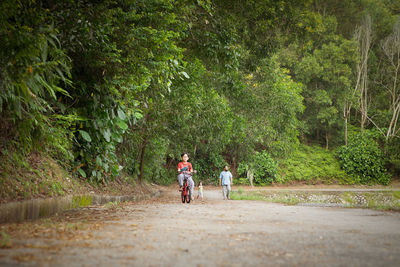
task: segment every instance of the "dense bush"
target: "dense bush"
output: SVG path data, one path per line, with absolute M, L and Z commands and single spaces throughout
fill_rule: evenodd
M 399 178 L 400 176 L 400 139 L 395 138 L 386 142 L 385 143 L 385 147 L 384 151 L 385 151 L 386 162 L 385 166 L 390 172 L 393 178 Z
M 362 133 L 358 133 L 351 136 L 347 146 L 342 146 L 338 151 L 341 167 L 349 174 L 357 176 L 359 182 L 365 184 L 378 183 L 386 185 L 390 183 L 390 177 L 386 172 L 384 165 L 383 155 L 377 143 L 369 132 Z
M 294 181 L 320 182 L 327 183 L 335 183 L 337 182 L 347 184 L 351 184 L 355 183 L 354 179 L 343 171 L 340 167 L 339 161 L 335 156 L 333 152 L 322 148 L 318 146 L 311 146 L 301 145 L 287 157 L 280 162 L 280 175 L 276 181 L 283 183 Z
M 237 171 L 240 176 L 251 170 L 254 174 L 254 184 L 259 185 L 271 184 L 271 183 L 276 181 L 277 176 L 278 172 L 278 166 L 277 164 L 267 151 L 263 151 L 259 152 L 256 152 L 249 162 L 245 163 L 240 163 Z

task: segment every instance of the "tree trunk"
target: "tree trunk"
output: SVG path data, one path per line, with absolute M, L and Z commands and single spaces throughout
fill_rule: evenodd
M 142 148 L 141 146 L 140 163 L 140 169 L 139 167 L 140 171 L 139 175 L 138 179 L 139 177 L 139 182 L 142 183 L 143 179 L 144 160 L 146 148 L 147 146 L 147 142 L 148 144 L 146 137 L 143 141 Z
M 344 134 L 345 144 L 347 147 L 348 141 L 348 120 L 347 116 L 344 118 L 345 122 L 345 132 Z
M 326 145 L 325 149 L 328 150 L 329 148 L 329 133 L 327 130 L 325 136 Z
M 372 40 L 372 34 L 371 19 L 369 15 L 366 15 L 363 20 L 363 24 L 357 28 L 356 33 L 356 38 L 359 44 L 359 49 L 360 61 L 357 67 L 357 78 L 356 89 L 359 93 L 359 99 L 361 118 L 360 126 L 362 131 L 363 131 L 368 118 L 368 62 L 369 54 Z
M 397 135 L 398 130 L 397 123 L 400 111 L 400 98 L 399 85 L 398 79 L 400 68 L 400 20 L 395 25 L 393 29 L 393 33 L 388 36 L 382 43 L 382 49 L 388 61 L 393 68 L 393 73 L 394 74 L 390 73 L 393 78 L 391 87 L 388 90 L 391 97 L 391 103 L 390 101 L 389 111 L 393 112 L 392 116 L 387 129 L 386 136 L 386 141 L 393 137 Z
M 395 105 L 393 111 L 391 120 L 389 124 L 389 126 L 387 130 L 386 139 L 387 140 L 391 137 L 395 136 L 397 131 L 396 132 L 397 127 L 397 123 L 399 115 L 400 109 L 400 99 L 399 97 L 397 105 Z

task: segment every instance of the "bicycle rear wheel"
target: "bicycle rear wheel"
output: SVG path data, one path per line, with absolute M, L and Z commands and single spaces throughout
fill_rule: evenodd
M 188 187 L 188 192 L 186 196 L 186 202 L 189 203 L 190 203 L 191 199 L 191 194 L 189 189 Z

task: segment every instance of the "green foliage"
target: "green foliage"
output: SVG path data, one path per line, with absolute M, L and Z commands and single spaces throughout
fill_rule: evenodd
M 40 148 L 43 143 L 49 143 L 46 139 L 46 131 L 58 121 L 48 118 L 50 114 L 59 107 L 57 97 L 70 95 L 62 86 L 70 83 L 70 61 L 65 52 L 61 47 L 51 15 L 49 11 L 29 0 L 16 2 L 7 0 L 0 3 L 0 63 L 2 67 L 0 71 L 0 115 L 0 129 L 3 139 L 0 145 L 16 144 L 23 153 Z
M 79 1 L 59 2 L 55 9 L 57 16 L 67 18 L 59 21 L 58 27 L 62 30 L 60 39 L 74 63 L 72 74 L 76 89 L 72 96 L 74 100 L 65 99 L 65 105 L 71 106 L 79 116 L 86 119 L 82 122 L 77 122 L 73 130 L 75 134 L 76 142 L 74 147 L 76 164 L 81 167 L 77 168 L 79 173 L 96 182 L 106 182 L 118 175 L 122 167 L 116 153 L 117 147 L 123 140 L 129 127 L 138 122 L 143 116 L 138 106 L 142 102 L 146 107 L 141 107 L 145 113 L 147 108 L 151 109 L 153 99 L 158 103 L 158 95 L 151 95 L 143 92 L 153 92 L 163 94 L 170 89 L 171 80 L 179 77 L 179 67 L 182 50 L 175 45 L 180 33 L 172 31 L 176 25 L 173 4 L 169 1 L 147 1 L 145 5 L 140 1 L 104 1 L 100 3 L 86 3 L 82 6 Z M 131 170 L 135 166 L 128 166 Z M 188 75 L 182 71 L 183 76 Z
M 216 184 L 218 180 L 220 172 L 222 171 L 225 165 L 228 165 L 224 158 L 220 155 L 218 155 L 212 154 L 207 157 L 198 157 L 199 159 L 196 158 L 192 163 L 195 170 L 199 171 L 197 172 L 199 173 L 194 176 L 194 179 L 197 183 L 200 179 L 204 184 Z
M 345 39 L 340 34 L 336 34 L 337 22 L 335 16 L 326 16 L 313 12 L 306 12 L 301 15 L 306 19 L 303 21 L 299 21 L 298 25 L 304 34 L 288 48 L 282 49 L 279 55 L 280 59 L 287 64 L 292 73 L 294 73 L 295 80 L 303 83 L 308 88 L 303 91 L 304 102 L 306 109 L 301 117 L 304 122 L 306 127 L 302 128 L 302 133 L 317 141 L 323 143 L 328 147 L 331 140 L 335 141 L 342 135 L 338 135 L 342 129 L 342 111 L 347 103 L 356 104 L 353 89 L 353 84 L 355 64 L 357 59 L 357 47 L 354 41 Z M 325 140 L 321 142 L 321 137 Z
M 386 1 L 339 1 L 325 0 L 313 3 L 307 1 L 221 0 L 211 1 L 131 0 L 79 1 L 4 0 L 0 5 L 0 134 L 0 149 L 13 151 L 20 159 L 32 151 L 43 151 L 70 170 L 90 181 L 108 183 L 123 171 L 137 178 L 168 185 L 176 179 L 175 168 L 182 150 L 190 153 L 192 162 L 199 173 L 196 179 L 213 182 L 224 164 L 229 162 L 242 173 L 254 168 L 257 183 L 286 182 L 291 180 L 357 182 L 338 168 L 330 153 L 313 147 L 308 151 L 302 146 L 290 155 L 300 140 L 335 145 L 343 144 L 343 110 L 349 106 L 353 112 L 358 109 L 357 93 L 353 92 L 356 82 L 357 45 L 351 36 L 364 13 L 370 13 L 374 22 L 374 33 L 378 40 L 390 35 L 398 6 Z M 391 66 L 389 61 L 379 61 L 385 56 L 380 44 L 371 47 L 369 65 L 371 86 L 368 92 L 371 102 L 369 114 L 387 124 L 393 111 L 389 104 L 390 94 L 387 90 L 393 82 L 395 66 Z M 399 145 L 394 138 L 385 143 L 386 162 L 394 174 L 398 173 Z M 273 158 L 281 160 L 282 176 L 277 175 Z M 359 118 L 353 117 L 348 122 L 349 129 L 359 125 Z M 377 179 L 383 184 L 389 181 L 383 176 Z M 319 163 L 313 165 L 307 157 Z M 288 165 L 283 158 L 289 155 Z
M 243 78 L 238 80 L 237 91 L 237 95 L 229 96 L 234 104 L 232 109 L 236 114 L 230 147 L 235 158 L 240 161 L 246 161 L 252 154 L 255 149 L 260 148 L 265 149 L 274 156 L 283 155 L 291 150 L 293 145 L 297 143 L 298 127 L 300 123 L 297 116 L 303 111 L 304 107 L 302 103 L 303 99 L 301 95 L 302 88 L 302 84 L 294 82 L 288 74 L 287 70 L 281 67 L 275 56 L 271 58 L 263 60 L 255 72 L 246 74 Z
M 237 178 L 233 180 L 234 185 L 250 185 L 250 181 L 246 178 Z
M 164 185 L 168 185 L 175 181 L 177 176 L 176 168 L 168 169 L 164 167 L 165 159 L 165 155 L 167 152 L 169 141 L 161 137 L 154 137 L 148 145 L 146 152 L 144 169 L 144 177 L 146 180 Z
M 81 125 L 85 125 L 86 130 L 78 130 L 76 138 L 78 142 L 76 145 L 76 158 L 82 166 L 83 170 L 80 167 L 78 170 L 81 175 L 97 182 L 107 180 L 118 175 L 121 168 L 118 163 L 117 156 L 115 152 L 117 144 L 122 142 L 122 136 L 128 127 L 126 123 L 127 118 L 120 107 L 115 112 L 111 109 L 109 112 L 105 111 L 93 110 L 92 115 L 96 114 L 98 111 L 96 118 L 92 120 L 87 120 Z
M 1 235 L 0 248 L 4 249 L 5 248 L 10 248 L 12 244 L 11 237 L 6 232 L 2 231 L 1 231 Z
M 357 183 L 351 175 L 347 175 L 340 167 L 339 161 L 335 158 L 335 153 L 329 150 L 324 149 L 318 146 L 308 146 L 301 144 L 298 148 L 288 155 L 288 157 L 280 160 L 279 165 L 279 175 L 277 181 L 281 183 L 299 182 L 316 183 L 321 182 L 329 184 L 333 183 L 350 184 Z
M 366 131 L 365 132 L 353 134 L 349 139 L 349 142 L 347 146 L 342 146 L 338 151 L 338 155 L 342 169 L 346 171 L 349 174 L 357 176 L 359 180 L 359 182 L 364 184 L 379 183 L 385 185 L 389 184 L 390 180 L 390 176 L 386 172 L 384 166 L 383 155 L 377 143 L 370 132 Z
M 270 184 L 273 182 L 275 182 L 278 174 L 278 165 L 267 151 L 262 151 L 260 152 L 256 152 L 252 157 L 250 161 L 246 163 L 240 163 L 237 171 L 239 175 L 243 174 L 248 172 L 249 170 L 253 172 L 254 176 L 254 184 L 261 185 Z

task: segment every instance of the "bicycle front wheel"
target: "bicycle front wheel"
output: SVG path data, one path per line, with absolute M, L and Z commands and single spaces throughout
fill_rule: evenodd
M 184 192 L 182 189 L 181 196 L 182 203 L 185 203 L 186 197 Z

